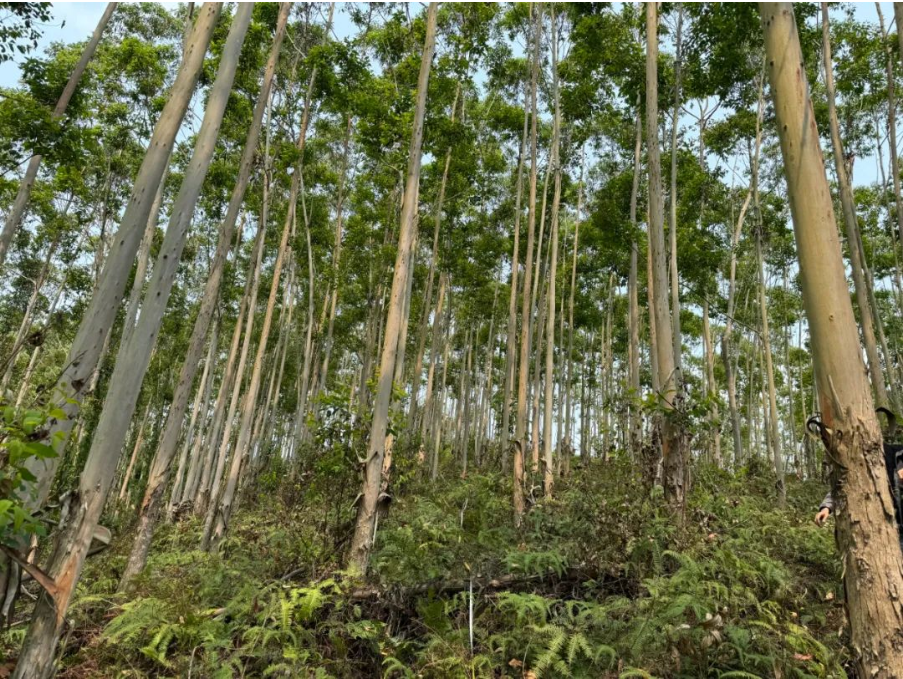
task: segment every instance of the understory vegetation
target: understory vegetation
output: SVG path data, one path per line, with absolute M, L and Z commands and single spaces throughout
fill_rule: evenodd
M 683 527 L 675 525 L 660 499 L 660 487 L 648 492 L 624 459 L 579 462 L 550 503 L 538 499 L 519 530 L 511 522 L 509 475 L 476 472 L 461 480 L 450 468 L 439 484 L 429 486 L 414 463 L 378 535 L 369 583 L 363 583 L 341 570 L 342 550 L 348 539 L 357 484 L 324 455 L 300 477 L 286 482 L 274 469 L 236 516 L 232 532 L 215 555 L 196 549 L 200 525 L 191 514 L 164 529 L 131 596 L 115 593 L 130 541 L 124 540 L 90 562 L 70 612 L 60 677 L 229 677 L 252 676 L 325 677 L 723 677 L 841 677 L 847 660 L 839 565 L 831 530 L 814 527 L 809 514 L 825 489 L 819 482 L 789 480 L 787 508 L 776 509 L 775 477 L 764 465 L 755 463 L 734 476 L 713 468 L 698 468 Z M 18 647 L 24 627 L 14 624 L 4 637 L 7 653 Z

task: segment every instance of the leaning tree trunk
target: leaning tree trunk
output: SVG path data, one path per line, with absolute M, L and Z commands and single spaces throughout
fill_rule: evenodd
M 658 16 L 656 3 L 648 3 L 646 8 L 647 45 L 646 66 L 647 149 L 649 172 L 649 239 L 652 257 L 655 326 L 657 331 L 656 352 L 659 381 L 659 405 L 664 411 L 662 434 L 663 482 L 666 500 L 681 514 L 685 503 L 685 449 L 686 441 L 682 426 L 675 415 L 681 395 L 673 344 L 669 339 L 667 331 L 671 326 L 668 298 L 668 279 L 664 238 L 664 223 L 660 151 L 658 136 L 658 68 Z
M 206 3 L 201 10 L 185 51 L 183 60 L 168 100 L 159 118 L 140 169 L 134 182 L 133 191 L 104 267 L 99 286 L 80 324 L 63 370 L 51 392 L 55 394 L 56 405 L 66 414 L 66 419 L 52 422 L 42 442 L 55 446 L 57 456 L 43 459 L 31 458 L 25 466 L 37 477 L 32 498 L 27 502 L 29 509 L 39 508 L 45 503 L 68 438 L 79 412 L 81 401 L 85 397 L 121 302 L 138 247 L 146 226 L 155 192 L 165 171 L 173 145 L 202 69 L 207 48 L 222 8 L 219 3 Z
M 852 650 L 858 676 L 886 679 L 903 676 L 903 610 L 898 593 L 903 592 L 903 568 L 894 511 L 894 502 L 886 475 L 881 435 L 864 366 L 837 233 L 832 201 L 803 63 L 792 3 L 760 3 L 765 35 L 765 49 L 798 252 L 804 304 L 812 338 L 820 404 L 832 468 L 832 482 L 836 506 L 838 547 L 842 556 Z
M 195 376 L 218 298 L 226 260 L 232 241 L 239 212 L 243 203 L 256 153 L 259 134 L 291 5 L 284 2 L 280 9 L 275 35 L 239 167 L 239 171 L 211 264 L 200 306 L 161 439 L 151 467 L 143 501 L 139 512 L 138 523 L 132 549 L 120 582 L 120 590 L 126 589 L 132 579 L 144 568 L 170 473 L 171 464 L 176 451 Z M 239 4 L 235 19 L 249 24 L 251 5 Z
M 848 241 L 848 248 L 857 304 L 859 308 L 863 342 L 865 346 L 868 367 L 878 406 L 889 407 L 889 401 L 882 368 L 879 357 L 875 332 L 874 314 L 870 302 L 862 262 L 859 230 L 851 179 L 847 171 L 837 115 L 827 3 L 822 2 L 822 28 L 824 65 L 831 139 L 845 228 Z
M 135 406 L 175 278 L 191 220 L 215 147 L 225 108 L 229 98 L 245 34 L 251 19 L 251 10 L 240 11 L 233 20 L 196 142 L 192 158 L 186 170 L 148 291 L 146 305 L 131 341 L 120 349 L 110 382 L 107 401 L 111 406 L 102 411 L 77 492 L 77 502 L 68 515 L 61 518 L 60 529 L 47 572 L 57 585 L 53 593 L 44 592 L 37 603 L 14 676 L 18 679 L 49 676 L 53 670 L 53 657 L 68 607 L 78 581 L 90 544 L 113 480 L 114 471 Z M 204 6 L 196 33 L 202 32 L 204 16 L 218 17 L 221 6 Z
M 22 221 L 42 160 L 42 155 L 36 153 L 30 160 L 25 173 L 20 183 L 17 195 L 0 235 L 0 268 L 4 264 L 14 236 Z M 56 120 L 62 117 L 82 77 L 100 42 L 103 33 L 118 4 L 117 2 L 110 2 L 107 6 L 80 58 L 72 72 L 66 85 L 52 112 L 52 118 Z
M 381 358 L 376 398 L 374 406 L 362 491 L 358 506 L 358 512 L 350 548 L 349 565 L 360 573 L 365 573 L 376 530 L 376 513 L 381 482 L 393 378 L 404 305 L 404 297 L 414 240 L 421 165 L 421 152 L 429 75 L 435 46 L 438 2 L 431 2 L 427 12 L 426 34 L 419 76 L 407 175 L 400 224 L 398 247 L 394 270 Z

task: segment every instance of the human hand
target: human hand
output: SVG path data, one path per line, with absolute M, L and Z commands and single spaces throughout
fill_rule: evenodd
M 819 510 L 814 519 L 815 523 L 819 526 L 823 526 L 827 519 L 830 514 L 830 510 L 826 507 Z

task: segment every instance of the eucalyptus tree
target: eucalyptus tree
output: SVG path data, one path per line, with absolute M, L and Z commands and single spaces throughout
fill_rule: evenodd
M 170 221 L 148 292 L 148 302 L 130 341 L 121 347 L 110 382 L 108 400 L 117 407 L 104 409 L 95 431 L 90 453 L 80 480 L 79 505 L 62 521 L 47 571 L 57 586 L 54 592 L 44 592 L 37 606 L 17 664 L 16 677 L 43 677 L 52 673 L 54 651 L 61 631 L 62 622 L 77 583 L 112 482 L 115 461 L 119 456 L 172 287 L 195 206 L 214 151 L 221 122 L 229 98 L 243 43 L 251 18 L 252 6 L 239 7 L 233 20 L 189 166 L 173 208 Z M 205 35 L 205 19 L 215 26 L 222 6 L 205 4 L 185 54 Z M 201 42 L 205 48 L 209 37 Z
M 823 438 L 831 453 L 833 489 L 837 503 L 837 538 L 844 565 L 848 610 L 858 672 L 873 677 L 894 677 L 903 673 L 903 652 L 899 643 L 901 610 L 892 593 L 903 589 L 903 569 L 889 487 L 885 480 L 882 439 L 864 366 L 841 253 L 812 103 L 805 78 L 800 75 L 799 65 L 804 62 L 791 3 L 761 3 L 768 71 L 800 263 L 805 308 L 815 352 L 820 403 L 825 428 Z
M 381 354 L 378 387 L 370 432 L 363 484 L 349 559 L 350 565 L 362 573 L 366 572 L 368 559 L 376 532 L 376 511 L 383 472 L 387 423 L 398 344 L 411 257 L 419 188 L 424 119 L 429 78 L 435 46 L 438 3 L 432 2 L 426 12 L 424 45 L 417 87 L 416 104 L 411 137 L 408 167 L 401 215 L 398 246 L 387 313 L 384 341 Z

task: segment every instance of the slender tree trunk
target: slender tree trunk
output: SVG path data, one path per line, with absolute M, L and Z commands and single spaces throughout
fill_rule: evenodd
M 547 499 L 552 497 L 554 480 L 552 435 L 555 367 L 554 362 L 555 340 L 556 289 L 559 232 L 559 214 L 561 191 L 560 134 L 561 114 L 559 97 L 558 72 L 557 21 L 553 5 L 551 9 L 551 36 L 553 91 L 554 104 L 552 162 L 555 175 L 551 220 L 550 266 L 549 270 L 547 327 L 546 328 L 544 413 L 543 428 L 544 494 Z
M 762 248 L 761 223 L 756 238 L 756 253 L 759 284 L 759 295 L 761 319 L 761 332 L 765 362 L 765 373 L 767 380 L 768 408 L 768 437 L 773 458 L 774 468 L 777 478 L 777 485 L 779 496 L 779 501 L 782 507 L 786 502 L 786 491 L 784 475 L 784 461 L 778 425 L 779 420 L 777 408 L 777 400 L 767 307 L 766 286 Z M 757 213 L 759 213 L 757 197 Z
M 903 676 L 903 611 L 897 593 L 903 591 L 903 568 L 890 488 L 886 476 L 881 434 L 863 363 L 842 257 L 809 89 L 791 3 L 760 3 L 770 80 L 799 258 L 804 303 L 813 343 L 820 404 L 833 469 L 832 477 L 836 511 L 838 545 L 842 558 L 852 649 L 857 675 L 884 679 Z
M 244 38 L 252 12 L 239 9 L 232 23 L 189 166 L 173 208 L 173 212 L 148 291 L 148 299 L 131 342 L 120 348 L 108 391 L 108 402 L 117 406 L 102 410 L 80 483 L 77 508 L 60 522 L 60 530 L 47 571 L 59 586 L 52 597 L 45 592 L 37 603 L 14 676 L 18 679 L 48 676 L 52 671 L 54 653 L 68 606 L 81 572 L 88 549 L 113 479 L 113 473 L 135 406 L 177 271 L 191 218 L 215 147 L 225 107 L 228 101 Z M 217 18 L 221 7 L 204 5 L 192 41 L 202 31 L 205 17 Z M 192 53 L 190 45 L 185 56 Z
M 682 396 L 672 344 L 660 330 L 671 327 L 669 313 L 667 268 L 665 258 L 661 166 L 657 127 L 658 115 L 658 85 L 657 81 L 658 33 L 657 4 L 646 4 L 647 48 L 646 70 L 647 148 L 649 171 L 649 237 L 653 262 L 655 324 L 659 334 L 656 349 L 660 390 L 660 406 L 665 412 L 662 433 L 663 481 L 666 499 L 681 515 L 685 504 L 685 436 L 681 425 L 672 412 L 679 407 Z
M 515 439 L 518 443 L 514 452 L 514 496 L 513 501 L 516 526 L 520 524 L 525 508 L 523 493 L 524 487 L 524 455 L 527 449 L 526 430 L 531 328 L 531 283 L 535 225 L 536 221 L 537 165 L 538 157 L 537 140 L 538 132 L 537 109 L 537 85 L 539 69 L 541 34 L 541 16 L 536 6 L 530 6 L 534 16 L 533 57 L 530 93 L 531 127 L 530 137 L 531 153 L 531 166 L 528 208 L 527 243 L 525 258 L 524 279 L 521 308 L 521 327 L 520 350 L 518 365 L 518 386 L 515 431 Z
M 671 302 L 672 311 L 671 319 L 673 350 L 678 390 L 682 389 L 682 335 L 681 330 L 679 284 L 677 253 L 677 174 L 678 170 L 677 155 L 678 149 L 677 145 L 678 137 L 677 131 L 681 104 L 682 27 L 683 19 L 683 3 L 677 3 L 678 10 L 675 43 L 676 54 L 674 65 L 675 78 L 671 130 L 671 166 L 669 206 L 670 268 Z
M 228 476 L 220 497 L 213 496 L 214 501 L 208 511 L 202 542 L 202 549 L 206 550 L 216 546 L 225 533 L 230 519 L 239 478 L 248 454 L 254 414 L 261 380 L 261 374 L 281 279 L 282 270 L 287 254 L 291 252 L 288 236 L 296 231 L 298 197 L 300 192 L 304 220 L 307 225 L 307 215 L 304 203 L 303 164 L 307 133 L 311 112 L 313 90 L 317 75 L 317 69 L 313 68 L 308 81 L 298 140 L 296 145 L 299 155 L 293 174 L 288 199 L 288 207 L 275 262 L 273 268 L 271 285 L 249 384 L 242 402 L 241 416 L 237 440 L 233 449 L 232 460 Z M 332 23 L 334 4 L 330 8 L 326 30 L 328 34 Z
M 207 413 L 214 380 L 213 369 L 213 363 L 218 354 L 219 323 L 214 328 L 204 365 L 204 369 L 199 383 L 185 440 L 181 448 L 177 470 L 171 494 L 168 510 L 170 518 L 179 504 L 186 482 L 186 466 L 188 462 L 189 452 L 194 449 L 194 440 L 202 438 L 203 429 L 202 422 L 198 419 L 201 412 Z
M 127 495 L 127 491 L 132 477 L 136 461 L 144 440 L 144 432 L 151 408 L 151 403 L 148 402 L 143 416 L 138 428 L 134 445 L 128 464 L 123 476 L 118 495 L 118 500 L 120 503 L 124 501 Z
M 630 202 L 631 246 L 630 264 L 628 282 L 628 365 L 630 396 L 629 402 L 630 414 L 630 449 L 636 460 L 641 453 L 643 442 L 643 420 L 641 407 L 640 352 L 640 316 L 638 286 L 638 247 L 637 208 L 641 170 L 642 128 L 638 94 L 637 100 L 636 129 L 634 152 L 634 168 Z
M 705 347 L 705 362 L 707 393 L 711 403 L 709 413 L 709 420 L 712 432 L 711 462 L 717 466 L 722 466 L 720 438 L 720 422 L 717 399 L 719 391 L 715 380 L 714 367 L 714 354 L 713 339 L 711 331 L 708 299 L 703 299 L 703 338 Z
M 336 225 L 333 248 L 332 269 L 333 278 L 330 296 L 326 338 L 324 344 L 324 352 L 319 385 L 319 389 L 327 389 L 327 381 L 333 342 L 334 323 L 338 298 L 339 280 L 338 275 L 339 271 L 343 229 L 345 191 L 350 143 L 353 126 L 353 118 L 349 115 L 347 121 L 346 133 L 343 149 L 343 155 L 336 211 Z
M 5 263 L 13 238 L 22 221 L 38 172 L 42 159 L 41 154 L 35 154 L 30 160 L 25 173 L 20 183 L 17 195 L 0 235 L 0 268 Z M 118 4 L 117 2 L 110 2 L 107 6 L 71 75 L 52 112 L 52 117 L 55 121 L 63 116 L 70 101 L 75 92 L 82 77 L 100 42 L 103 33 Z
M 66 419 L 52 422 L 43 441 L 54 447 L 57 457 L 31 458 L 25 466 L 38 478 L 34 486 L 34 494 L 27 504 L 30 510 L 40 507 L 46 502 L 53 479 L 61 461 L 67 439 L 78 416 L 81 404 L 101 356 L 121 301 L 132 265 L 150 213 L 152 198 L 163 175 L 170 153 L 202 68 L 207 48 L 221 10 L 221 4 L 206 2 L 199 14 L 169 98 L 158 121 L 137 177 L 118 232 L 106 261 L 98 289 L 83 317 L 62 372 L 51 392 L 60 396 L 55 397 L 56 404 L 66 415 Z M 40 676 L 47 661 L 41 657 L 41 669 L 30 675 L 21 674 L 17 676 Z
M 435 207 L 434 224 L 431 258 L 425 291 L 425 298 L 421 320 L 418 333 L 417 352 L 415 358 L 410 402 L 408 416 L 408 422 L 410 427 L 414 426 L 417 414 L 419 395 L 422 379 L 423 360 L 425 351 L 428 321 L 432 303 L 433 285 L 438 259 L 438 250 L 440 229 L 448 176 L 452 157 L 452 145 L 446 151 L 444 167 Z M 455 121 L 457 105 L 460 92 L 460 82 L 458 82 L 452 104 L 452 109 L 450 118 L 452 125 Z
M 257 149 L 260 128 L 269 97 L 270 89 L 290 8 L 289 3 L 283 3 L 280 9 L 275 35 L 239 167 L 239 172 L 224 221 L 221 227 L 216 249 L 207 278 L 199 312 L 196 319 L 160 443 L 153 461 L 139 515 L 138 526 L 130 555 L 120 583 L 120 589 L 126 589 L 131 579 L 144 568 L 163 499 L 163 494 L 170 475 L 171 463 L 176 451 L 184 417 L 187 409 L 192 386 L 218 298 L 226 260 L 233 238 L 238 217 L 248 184 Z M 246 26 L 250 23 L 252 6 L 239 5 L 235 18 Z M 236 36 L 235 57 L 240 53 L 244 30 Z
M 888 131 L 888 138 L 896 212 L 895 215 L 899 237 L 903 243 L 903 196 L 901 196 L 901 182 L 899 160 L 897 149 L 896 122 L 895 75 L 894 63 L 895 59 L 885 26 L 880 2 L 875 2 L 876 8 L 879 20 L 886 56 L 888 119 L 887 127 Z M 897 10 L 895 6 L 895 15 Z
M 886 408 L 890 406 L 878 352 L 873 319 L 873 314 L 869 299 L 861 258 L 860 236 L 851 181 L 845 163 L 837 116 L 827 3 L 822 2 L 822 24 L 823 54 L 831 139 L 845 228 L 848 241 L 848 248 L 857 304 L 859 308 L 863 342 L 865 346 L 868 367 L 878 406 Z
M 506 361 L 502 405 L 501 452 L 503 463 L 503 471 L 507 471 L 507 464 L 509 453 L 510 417 L 512 394 L 515 373 L 517 350 L 517 308 L 520 236 L 520 227 L 522 212 L 523 178 L 524 161 L 530 115 L 527 103 L 529 88 L 524 83 L 524 123 L 519 152 L 516 179 L 516 190 L 510 282 L 508 319 L 506 335 Z
M 427 13 L 426 35 L 418 81 L 417 95 L 407 175 L 400 224 L 398 249 L 395 263 L 385 336 L 381 357 L 377 396 L 374 407 L 362 493 L 358 507 L 358 514 L 350 549 L 349 566 L 362 573 L 366 573 L 369 555 L 375 538 L 377 506 L 385 452 L 385 441 L 400 326 L 403 319 L 404 294 L 411 258 L 411 250 L 415 235 L 415 223 L 421 163 L 421 151 L 429 74 L 435 46 L 438 3 L 431 1 Z

